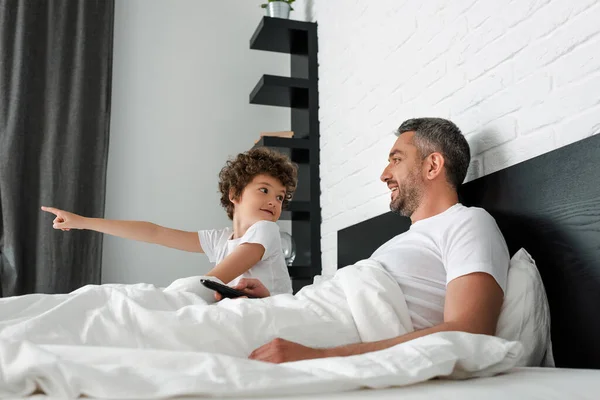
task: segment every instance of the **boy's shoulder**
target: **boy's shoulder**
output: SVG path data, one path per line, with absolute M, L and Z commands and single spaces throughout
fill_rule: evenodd
M 210 235 L 215 237 L 226 236 L 227 236 L 234 232 L 232 227 L 223 227 L 225 228 L 207 229 L 202 229 L 197 232 L 201 235 Z
M 280 229 L 278 224 L 276 222 L 265 220 L 259 220 L 250 226 L 249 230 L 252 229 L 271 231 L 279 233 Z
M 281 239 L 279 226 L 277 223 L 270 221 L 262 220 L 256 222 L 248 228 L 248 229 L 241 239 L 242 243 L 246 242 L 262 244 L 266 250 L 267 257 L 273 254 L 277 254 L 281 253 Z

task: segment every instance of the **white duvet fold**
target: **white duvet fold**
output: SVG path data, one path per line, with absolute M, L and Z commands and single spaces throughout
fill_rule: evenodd
M 148 348 L 181 351 L 200 351 L 246 357 L 254 349 L 277 337 L 283 338 L 314 347 L 323 347 L 392 337 L 413 329 L 409 321 L 401 313 L 407 314 L 403 294 L 390 276 L 376 263 L 366 260 L 339 272 L 336 277 L 320 285 L 310 285 L 295 295 L 279 295 L 264 299 L 251 299 L 225 300 L 209 306 L 199 297 L 190 292 L 167 291 L 150 285 L 89 285 L 65 295 L 32 295 L 0 299 L 0 339 L 23 340 L 38 344 L 85 345 L 108 347 Z
M 150 285 L 113 285 L 87 286 L 66 295 L 33 295 L 0 299 L 0 397 L 31 394 L 37 389 L 57 397 L 162 398 L 183 395 L 227 396 L 258 394 L 318 393 L 357 388 L 404 385 L 443 375 L 462 377 L 500 372 L 512 367 L 521 353 L 520 344 L 491 337 L 449 332 L 428 336 L 379 352 L 352 357 L 312 360 L 276 365 L 247 360 L 250 351 L 279 336 L 312 347 L 330 347 L 363 341 L 376 341 L 400 335 L 413 330 L 402 292 L 391 276 L 377 263 L 366 260 L 340 270 L 333 278 L 320 284 L 306 287 L 296 295 L 280 295 L 265 299 L 226 300 L 210 306 L 193 293 L 166 291 Z

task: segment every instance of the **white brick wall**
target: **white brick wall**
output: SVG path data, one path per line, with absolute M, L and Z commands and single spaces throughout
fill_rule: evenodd
M 418 116 L 438 116 L 452 119 L 463 130 L 472 148 L 473 158 L 468 180 L 490 173 L 600 132 L 600 0 L 378 0 L 299 0 L 294 17 L 319 22 L 320 104 L 321 141 L 322 237 L 324 274 L 332 274 L 336 267 L 337 230 L 388 211 L 389 197 L 385 186 L 377 180 L 386 163 L 386 155 L 394 140 L 391 131 L 407 118 Z

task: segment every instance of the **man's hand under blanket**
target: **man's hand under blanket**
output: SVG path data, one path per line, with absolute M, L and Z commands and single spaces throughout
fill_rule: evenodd
M 370 343 L 359 343 L 326 349 L 316 349 L 278 338 L 252 352 L 249 358 L 255 360 L 278 363 L 320 358 L 350 356 L 383 350 L 416 338 L 443 331 L 460 331 L 478 334 L 494 335 L 503 300 L 503 291 L 492 276 L 486 273 L 477 272 L 459 277 L 448 283 L 447 288 L 444 311 L 444 323 L 397 337 Z

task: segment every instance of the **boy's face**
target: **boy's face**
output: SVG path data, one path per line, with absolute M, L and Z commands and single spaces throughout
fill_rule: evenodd
M 254 222 L 260 220 L 277 221 L 281 214 L 283 201 L 286 195 L 285 188 L 279 180 L 269 175 L 262 174 L 256 176 L 244 189 L 239 199 L 232 199 L 235 209 L 234 214 L 243 219 Z

